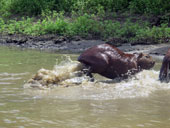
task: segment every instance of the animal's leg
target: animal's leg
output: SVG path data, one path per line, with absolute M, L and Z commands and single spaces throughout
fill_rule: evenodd
M 170 72 L 169 67 L 170 69 L 169 64 L 168 62 L 167 67 L 167 72 L 166 77 L 166 81 L 169 82 L 169 76 Z
M 89 69 L 86 75 L 90 77 L 90 81 L 93 82 L 94 82 L 94 78 L 91 72 L 92 72 L 92 70 L 90 66 Z
M 159 77 L 159 78 L 162 83 L 164 81 L 169 82 L 170 80 L 170 63 L 167 61 L 163 62 L 160 72 Z
M 83 65 L 82 71 L 84 74 L 88 74 L 86 73 L 88 72 L 90 67 L 88 65 L 84 64 Z
M 160 81 L 162 82 L 166 80 L 165 78 L 167 78 L 167 74 L 169 74 L 167 72 L 168 68 L 167 70 L 168 66 L 168 63 L 167 62 L 163 62 L 162 65 L 159 76 Z
M 94 78 L 92 74 L 92 68 L 89 66 L 84 64 L 84 66 L 83 70 L 82 70 L 85 75 L 89 77 L 90 77 L 90 81 L 93 82 L 94 82 Z

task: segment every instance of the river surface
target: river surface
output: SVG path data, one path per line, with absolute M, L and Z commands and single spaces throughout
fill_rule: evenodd
M 144 71 L 136 75 L 137 76 L 125 81 L 117 82 L 106 79 L 99 76 L 95 76 L 97 80 L 95 83 L 89 82 L 79 85 L 67 87 L 57 87 L 49 89 L 40 89 L 34 88 L 32 89 L 24 88 L 24 84 L 41 68 L 52 70 L 57 61 L 62 61 L 62 55 L 60 54 L 37 51 L 29 50 L 22 50 L 14 48 L 0 47 L 0 128 L 170 128 L 170 84 L 160 83 L 158 80 L 159 69 L 161 64 L 159 60 L 152 71 Z M 70 54 L 69 56 L 74 60 L 79 56 Z

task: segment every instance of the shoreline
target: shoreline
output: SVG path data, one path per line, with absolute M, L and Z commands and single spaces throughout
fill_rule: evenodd
M 166 43 L 156 44 L 139 44 L 121 43 L 118 42 L 113 44 L 114 43 L 106 41 L 94 39 L 82 39 L 82 38 L 77 36 L 77 37 L 68 38 L 68 37 L 52 35 L 35 36 L 15 35 L 0 35 L 0 45 L 9 46 L 13 46 L 25 49 L 34 49 L 38 50 L 54 52 L 67 53 L 80 53 L 87 49 L 88 48 L 104 43 L 108 43 L 107 42 L 114 45 L 124 52 L 142 52 L 150 54 L 156 56 L 164 56 L 169 47 L 170 49 L 170 44 Z

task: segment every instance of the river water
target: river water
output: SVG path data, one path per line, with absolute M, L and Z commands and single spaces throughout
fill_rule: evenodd
M 160 83 L 158 80 L 159 69 L 161 64 L 158 60 L 153 70 L 145 71 L 139 73 L 134 77 L 128 80 L 119 82 L 113 81 L 96 75 L 96 82 L 92 83 L 87 81 L 81 84 L 67 87 L 58 86 L 58 87 L 42 89 L 36 88 L 29 89 L 24 87 L 24 85 L 38 70 L 42 68 L 50 70 L 56 65 L 56 61 L 63 61 L 64 58 L 62 54 L 44 52 L 29 50 L 22 50 L 14 48 L 0 47 L 0 128 L 88 128 L 142 128 L 140 127 L 149 128 L 170 128 L 170 84 Z M 79 56 L 70 54 L 71 59 L 74 60 Z

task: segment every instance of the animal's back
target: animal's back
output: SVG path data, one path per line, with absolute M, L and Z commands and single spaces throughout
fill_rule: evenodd
M 102 45 L 98 45 L 93 47 L 89 49 L 88 49 L 79 56 L 78 61 L 79 61 L 85 64 L 92 65 L 98 63 L 102 60 L 106 62 L 104 63 L 109 63 L 109 60 L 112 58 L 120 58 L 120 54 L 124 54 L 122 52 L 117 50 L 118 49 L 113 46 L 106 44 L 100 44 Z
M 105 54 L 109 57 L 119 57 L 119 58 L 123 55 L 125 54 L 119 50 L 115 47 L 108 44 L 100 44 L 102 45 L 98 45 L 93 47 L 89 49 L 88 49 L 79 56 L 78 61 L 85 63 L 89 63 L 94 61 L 94 60 L 98 59 L 99 55 L 104 54 Z
M 125 74 L 128 70 L 129 66 L 129 63 L 127 62 L 129 59 L 129 55 L 127 58 L 127 55 L 115 47 L 108 44 L 103 44 L 91 48 L 87 50 L 83 53 L 82 53 L 78 59 L 79 62 L 86 64 L 86 65 L 91 67 L 91 72 L 94 73 L 98 73 L 104 76 L 112 79 L 116 77 L 121 76 L 121 74 Z

